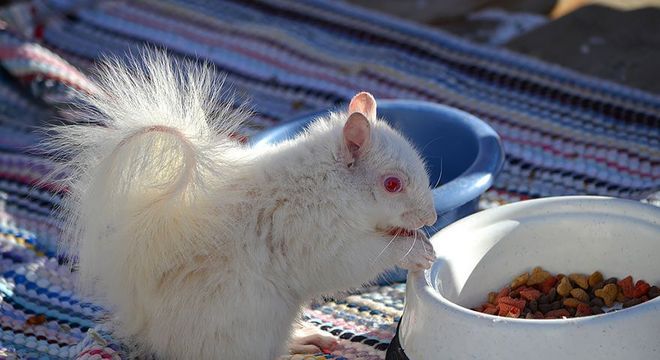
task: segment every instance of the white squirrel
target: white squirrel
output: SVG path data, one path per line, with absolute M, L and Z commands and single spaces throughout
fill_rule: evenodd
M 274 359 L 287 353 L 311 353 L 336 345 L 333 336 L 308 333 L 291 339 L 292 329 L 302 305 L 314 297 L 361 286 L 396 264 L 413 271 L 429 268 L 435 257 L 431 244 L 420 228 L 437 220 L 424 162 L 408 141 L 376 116 L 376 100 L 365 91 L 354 96 L 347 110 L 319 118 L 300 136 L 276 145 L 255 147 L 239 143 L 231 136 L 247 119 L 249 113 L 221 102 L 221 85 L 211 67 L 175 61 L 162 53 L 144 53 L 141 59 L 105 61 L 99 72 L 97 93 L 85 96 L 74 116 L 106 126 L 60 125 L 51 141 L 65 160 L 67 195 L 62 205 L 68 251 L 77 261 L 81 287 L 112 311 L 115 336 L 129 344 L 135 355 L 153 354 L 163 359 Z

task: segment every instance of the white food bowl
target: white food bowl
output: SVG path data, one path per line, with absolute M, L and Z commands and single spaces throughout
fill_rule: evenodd
M 433 359 L 516 359 L 520 358 L 551 359 L 660 359 L 660 297 L 633 307 L 597 316 L 552 320 L 533 320 L 504 318 L 479 313 L 469 309 L 483 303 L 488 293 L 509 284 L 514 277 L 539 265 L 552 273 L 589 273 L 598 270 L 608 277 L 644 279 L 652 285 L 660 284 L 660 208 L 633 201 L 599 197 L 578 196 L 550 198 L 520 202 L 481 212 L 459 221 L 440 231 L 431 239 L 439 259 L 429 271 L 409 274 L 405 308 L 398 332 L 398 343 L 410 360 Z M 392 350 L 387 359 L 397 359 Z

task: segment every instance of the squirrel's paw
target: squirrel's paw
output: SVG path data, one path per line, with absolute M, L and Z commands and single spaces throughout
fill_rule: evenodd
M 430 242 L 426 237 L 419 237 L 402 245 L 403 256 L 399 261 L 398 266 L 399 266 L 410 271 L 417 271 L 427 269 L 429 269 L 436 259 L 436 256 L 433 247 Z
M 332 351 L 337 346 L 338 342 L 337 338 L 330 334 L 314 326 L 305 324 L 294 331 L 289 342 L 289 350 L 290 354 L 312 354 Z

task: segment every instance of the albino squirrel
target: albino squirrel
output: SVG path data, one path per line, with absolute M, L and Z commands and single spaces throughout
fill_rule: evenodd
M 255 147 L 239 143 L 231 135 L 245 122 L 248 112 L 220 103 L 220 84 L 210 67 L 174 61 L 161 53 L 145 53 L 140 60 L 105 62 L 99 72 L 97 94 L 82 95 L 83 104 L 74 115 L 106 126 L 59 126 L 51 142 L 65 161 L 67 194 L 61 208 L 66 220 L 67 251 L 77 262 L 81 286 L 112 311 L 114 335 L 132 346 L 133 355 L 153 354 L 162 359 L 273 359 L 288 353 L 313 353 L 336 346 L 333 336 L 307 333 L 297 338 L 292 328 L 303 304 L 316 296 L 361 286 L 395 264 L 413 271 L 429 268 L 435 258 L 432 246 L 420 228 L 437 221 L 427 172 L 420 156 L 407 140 L 377 117 L 374 97 L 364 92 L 355 95 L 347 109 L 316 120 L 299 137 L 273 146 Z

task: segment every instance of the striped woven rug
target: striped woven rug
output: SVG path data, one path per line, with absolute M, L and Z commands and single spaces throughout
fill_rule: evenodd
M 598 194 L 634 199 L 656 199 L 660 186 L 660 97 L 592 78 L 499 49 L 470 44 L 447 34 L 364 10 L 340 2 L 264 0 L 248 1 L 150 1 L 118 2 L 59 0 L 32 0 L 4 9 L 0 15 L 0 228 L 0 357 L 104 359 L 119 358 L 123 350 L 104 327 L 94 322 L 107 315 L 102 308 L 74 294 L 74 275 L 57 264 L 56 245 L 61 224 L 49 214 L 59 201 L 58 188 L 48 183 L 33 187 L 53 166 L 39 150 L 36 126 L 62 120 L 56 109 L 72 101 L 70 88 L 94 92 L 94 86 L 85 75 L 98 58 L 108 54 L 121 55 L 147 46 L 167 48 L 177 56 L 208 60 L 224 72 L 235 90 L 252 103 L 257 115 L 245 129 L 246 136 L 294 116 L 344 102 L 358 90 L 368 90 L 377 97 L 427 100 L 454 106 L 477 115 L 494 127 L 503 139 L 507 160 L 503 171 L 491 190 L 483 196 L 482 208 L 529 198 L 574 194 Z M 374 288 L 330 302 L 313 304 L 304 311 L 304 319 L 338 336 L 342 343 L 333 354 L 318 354 L 309 358 L 382 359 L 403 308 L 404 283 L 395 286 Z

